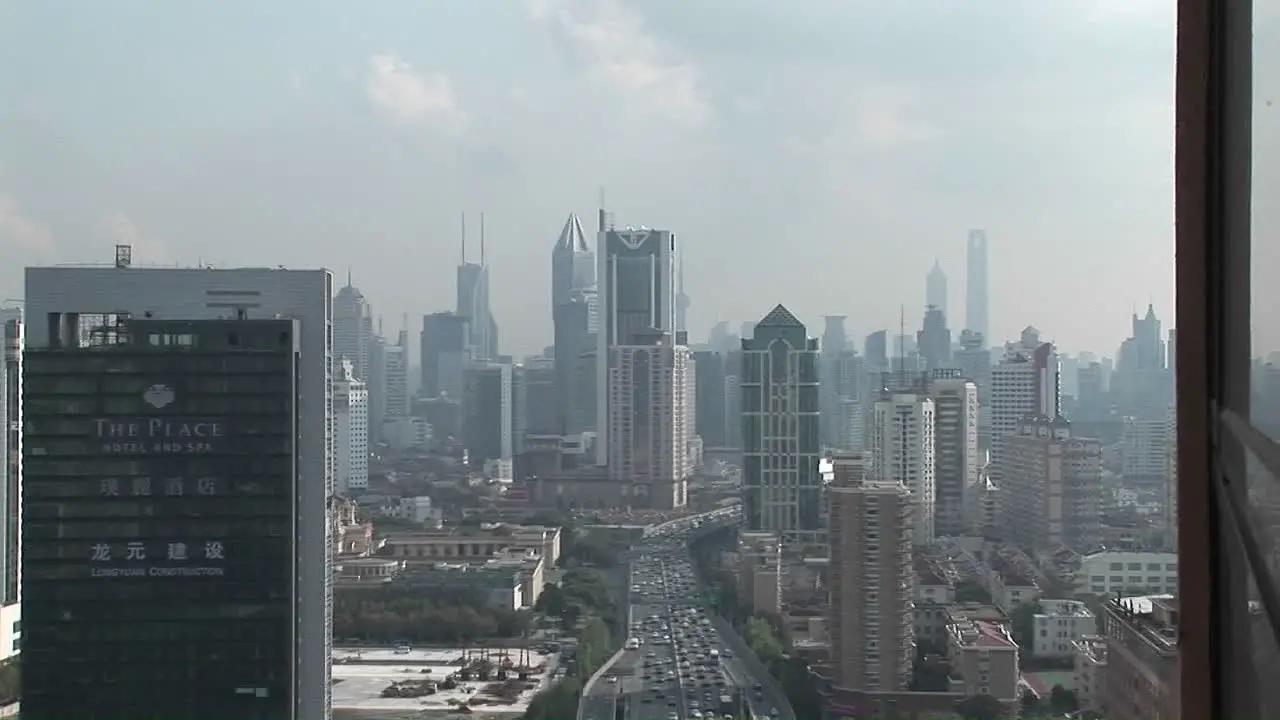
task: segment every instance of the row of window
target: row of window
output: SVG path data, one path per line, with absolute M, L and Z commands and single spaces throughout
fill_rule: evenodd
M 92 392 L 75 396 L 25 395 L 24 407 L 29 416 L 101 415 L 136 415 L 154 412 L 154 408 L 145 404 L 140 395 L 97 395 Z M 291 414 L 294 409 L 294 395 L 282 393 L 278 394 L 257 393 L 253 394 L 212 394 L 188 396 L 181 401 L 181 409 L 188 414 L 200 415 L 263 414 Z
M 25 379 L 24 391 L 34 396 L 45 395 L 93 395 L 100 394 L 137 396 L 158 383 L 155 375 L 125 375 L 108 373 L 89 375 L 30 375 Z M 230 375 L 199 375 L 187 373 L 167 381 L 179 397 L 185 398 L 204 393 L 256 393 L 289 395 L 294 392 L 287 375 L 281 373 Z
M 1126 568 L 1126 563 L 1116 562 L 1111 562 L 1109 569 L 1112 571 L 1119 571 L 1123 570 L 1134 571 L 1143 571 L 1143 563 L 1128 563 Z M 1146 563 L 1146 570 L 1149 572 L 1157 572 L 1163 570 L 1172 572 L 1177 570 L 1177 563 Z M 1093 576 L 1094 580 L 1100 580 L 1102 576 Z
M 45 499 L 93 498 L 103 503 L 123 502 L 135 503 L 140 496 L 169 501 L 194 496 L 212 499 L 221 496 L 268 497 L 284 498 L 294 496 L 295 484 L 293 477 L 237 477 L 224 481 L 212 492 L 201 492 L 196 478 L 186 482 L 192 487 L 170 485 L 165 478 L 153 479 L 149 476 L 110 478 L 47 479 L 39 476 L 27 481 L 24 491 L 24 501 L 29 502 Z M 134 480 L 150 480 L 145 489 Z M 104 485 L 104 480 L 119 480 L 117 485 Z M 91 461 L 83 461 L 87 466 Z
M 75 559 L 75 554 L 65 555 L 61 551 L 45 550 L 49 555 L 41 556 L 38 547 L 54 540 L 92 540 L 99 541 L 178 537 L 288 538 L 295 534 L 293 517 L 279 512 L 275 518 L 151 518 L 135 521 L 70 520 L 56 521 L 24 520 L 23 527 L 25 557 L 29 559 Z
M 23 427 L 25 436 L 34 440 L 60 436 L 92 436 L 102 441 L 113 440 L 112 433 L 120 436 L 124 432 L 116 428 L 117 419 L 103 416 L 80 416 L 58 417 L 26 417 Z M 292 436 L 296 431 L 294 421 L 290 415 L 282 414 L 238 416 L 231 420 L 219 419 L 220 432 L 231 435 L 281 435 Z M 127 416 L 117 421 L 122 424 L 146 425 L 133 416 Z M 186 420 L 191 424 L 210 422 L 203 420 Z M 145 427 L 137 427 L 138 432 L 146 432 Z
M 79 498 L 60 502 L 38 501 L 29 495 L 22 514 L 26 520 L 136 518 L 159 517 L 217 517 L 224 516 L 236 518 L 268 517 L 276 515 L 293 517 L 292 501 L 285 502 L 279 497 L 235 497 L 219 496 L 132 498 L 102 502 L 97 498 Z M 279 496 L 288 496 L 287 490 Z
M 42 482 L 52 477 L 70 478 L 76 476 L 97 480 L 103 477 L 151 477 L 158 474 L 197 476 L 292 476 L 294 469 L 293 452 L 259 456 L 227 455 L 184 455 L 173 458 L 171 466 L 164 458 L 146 457 L 105 456 L 94 460 L 71 460 L 38 456 L 24 457 L 24 483 Z
M 126 601 L 133 603 L 154 603 L 163 608 L 173 605 L 199 605 L 222 604 L 232 608 L 267 603 L 291 604 L 291 583 L 270 583 L 244 579 L 224 579 L 217 584 L 216 597 L 211 596 L 213 590 L 208 583 L 158 582 L 135 583 L 103 581 L 84 577 L 78 580 L 64 582 L 36 590 L 41 602 L 56 606 L 53 617 L 43 616 L 38 608 L 32 610 L 35 620 L 54 621 L 51 627 L 62 627 L 60 614 L 66 603 L 102 603 Z M 108 641 L 132 640 L 140 635 L 136 625 L 125 625 L 113 622 L 100 624 L 89 639 Z M 148 630 L 140 636 L 164 642 L 175 630 Z M 149 617 L 140 621 L 149 628 L 164 624 L 165 618 Z M 215 639 L 236 639 L 224 628 L 209 636 Z M 227 618 L 241 618 L 243 613 L 238 611 Z M 247 627 L 242 623 L 227 626 L 231 628 Z M 201 633 L 206 631 L 190 627 L 190 632 Z M 86 630 L 74 630 L 80 638 Z M 257 634 L 249 634 L 241 639 L 252 639 Z
M 224 373 L 265 374 L 281 374 L 290 372 L 294 364 L 293 356 L 285 354 L 243 354 L 208 356 L 193 354 L 174 355 L 145 353 L 136 354 L 116 353 L 104 355 L 50 353 L 30 353 L 26 368 L 25 381 L 29 383 L 44 376 L 62 373 L 71 374 L 115 374 L 134 373 L 150 376 L 185 376 Z

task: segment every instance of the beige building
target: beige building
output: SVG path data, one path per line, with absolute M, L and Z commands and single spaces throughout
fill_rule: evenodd
M 1003 466 L 1001 470 L 1001 525 L 1009 541 L 1022 547 L 1041 548 L 1063 545 L 1073 548 L 1085 548 L 1096 542 L 1100 520 L 1102 453 L 1099 440 L 1073 437 L 1069 421 L 1062 418 L 1035 417 L 1019 420 L 1014 433 L 1003 438 Z
M 449 528 L 437 531 L 390 534 L 379 543 L 380 554 L 413 562 L 429 562 L 471 560 L 481 560 L 502 555 L 508 549 L 530 550 L 540 555 L 548 566 L 554 567 L 560 557 L 561 539 L 561 528 L 542 526 L 497 525 L 491 526 Z
M 1094 635 L 1079 638 L 1074 644 L 1073 674 L 1079 709 L 1085 711 L 1099 712 L 1106 692 L 1107 664 L 1107 639 Z
M 688 449 L 694 431 L 690 421 L 693 402 L 693 356 L 688 347 L 676 344 L 670 333 L 655 330 L 635 334 L 610 350 L 612 358 L 608 372 L 608 400 L 607 453 L 609 477 L 613 482 L 626 487 L 631 506 L 650 509 L 674 509 L 686 505 L 688 481 L 694 472 Z
M 737 555 L 738 598 L 740 603 L 750 608 L 753 613 L 779 614 L 782 606 L 782 588 L 781 584 L 782 568 L 781 541 L 776 533 L 765 531 L 744 531 L 739 533 Z
M 821 466 L 829 481 L 829 561 L 828 578 L 830 594 L 828 625 L 833 683 L 838 687 L 867 693 L 903 691 L 909 684 L 915 651 L 914 620 L 914 592 L 915 576 L 912 557 L 912 522 L 917 505 L 910 490 L 900 483 L 886 483 L 870 478 L 870 459 L 865 453 L 835 455 Z
M 1020 697 L 1018 686 L 1020 678 L 1018 645 L 1011 638 L 1006 624 L 988 619 L 979 619 L 967 613 L 957 612 L 952 615 L 948 628 L 948 655 L 951 671 L 951 691 L 967 696 L 984 694 L 992 696 L 1011 708 L 1017 707 Z

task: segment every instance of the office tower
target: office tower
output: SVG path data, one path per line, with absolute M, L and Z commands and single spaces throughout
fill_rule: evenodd
M 962 536 L 966 530 L 965 515 L 966 493 L 977 484 L 983 460 L 979 452 L 978 425 L 978 390 L 974 381 L 960 377 L 935 377 L 929 384 L 929 394 L 934 403 L 935 424 L 934 441 L 935 470 L 934 475 L 936 504 L 935 511 L 935 533 L 939 536 Z
M 596 257 L 588 244 L 579 217 L 571 213 L 563 227 L 552 253 L 552 307 L 554 331 L 554 355 L 557 378 L 556 386 L 558 427 L 557 433 L 569 434 L 577 386 L 574 375 L 580 355 L 588 349 L 585 344 L 593 329 L 593 307 L 596 297 Z
M 597 465 L 608 465 L 610 412 L 609 373 L 612 347 L 629 343 L 633 335 L 655 329 L 669 334 L 675 331 L 675 272 L 676 236 L 668 231 L 639 228 L 627 228 L 622 230 L 601 229 L 598 245 L 599 321 L 597 332 L 596 366 L 597 376 Z
M 467 259 L 465 216 L 463 220 L 461 243 L 461 261 L 457 269 L 456 278 L 457 302 L 455 313 L 467 321 L 466 351 L 472 360 L 496 360 L 499 354 L 498 327 L 491 310 L 490 299 L 489 269 L 486 262 L 484 216 L 480 215 L 480 263 L 471 263 Z
M 1057 418 L 1060 414 L 1060 374 L 1058 356 L 1053 344 L 1040 341 L 1039 331 L 1031 326 L 1023 330 L 1019 343 L 1007 343 L 1002 360 L 992 370 L 991 389 L 991 447 L 992 479 L 1003 492 L 1001 459 L 1002 438 L 1016 432 L 1019 420 L 1029 417 Z
M 1166 365 L 1172 377 L 1176 378 L 1176 342 L 1177 332 L 1175 328 L 1168 329 L 1166 348 Z
M 383 423 L 394 422 L 410 416 L 410 402 L 408 386 L 409 359 L 408 338 L 408 330 L 401 330 L 398 334 L 396 345 L 386 345 L 383 351 L 385 359 L 383 394 L 385 409 Z
M 985 338 L 989 338 L 988 293 L 988 243 L 985 230 L 976 229 L 969 232 L 967 251 L 966 315 L 964 329 L 971 330 Z
M 677 280 L 675 302 L 675 331 L 688 333 L 687 314 L 690 304 L 690 299 L 685 290 L 684 260 L 682 251 L 677 257 Z
M 951 365 L 960 370 L 963 377 L 973 380 L 977 386 L 979 407 L 979 439 L 980 447 L 983 451 L 990 449 L 991 423 L 991 379 L 992 357 L 986 346 L 986 339 L 971 330 L 965 330 L 960 333 L 959 343 L 960 347 L 954 351 Z
M 518 456 L 523 444 L 524 435 L 556 435 L 562 433 L 557 400 L 558 372 L 554 359 L 537 356 L 515 366 L 513 370 L 516 396 L 515 404 L 521 411 L 515 418 L 514 440 Z
M 1123 342 L 1117 361 L 1117 371 L 1140 370 L 1164 369 L 1166 360 L 1165 345 L 1162 338 L 1161 323 L 1154 313 L 1153 305 L 1149 304 L 1146 314 L 1140 318 L 1136 312 L 1132 316 L 1132 336 Z
M 367 383 L 369 381 L 371 345 L 374 337 L 371 308 L 360 291 L 351 284 L 350 274 L 348 274 L 347 285 L 339 290 L 333 300 L 333 354 L 336 362 L 346 359 L 350 361 L 356 378 Z
M 935 403 L 925 392 L 889 390 L 875 403 L 871 437 L 873 464 L 873 477 L 882 484 L 907 487 L 916 506 L 912 541 L 920 548 L 934 541 L 936 516 Z
M 1061 544 L 1082 553 L 1094 548 L 1099 541 L 1100 507 L 1102 491 L 1102 449 L 1098 440 L 1074 437 L 1069 422 L 1064 418 L 1025 417 L 1018 422 L 1015 433 L 1004 439 L 1004 481 L 1000 494 L 1002 538 L 1026 549 L 1049 549 Z
M 821 426 L 823 434 L 823 444 L 830 448 L 849 451 L 860 451 L 864 449 L 865 440 L 866 388 L 866 371 L 863 358 L 851 349 L 822 354 L 821 381 L 824 404 L 822 408 Z
M 724 354 L 710 350 L 693 352 L 695 379 L 694 405 L 695 409 L 695 432 L 702 440 L 706 448 L 721 448 L 729 446 L 727 421 L 726 370 Z
M 939 262 L 935 259 L 935 263 L 926 278 L 925 306 L 937 308 L 943 315 L 946 320 L 951 320 L 948 310 L 948 279 L 946 274 L 942 269 Z
M 609 399 L 610 417 L 606 426 L 609 446 L 608 471 L 610 479 L 630 488 L 632 507 L 664 510 L 682 507 L 687 503 L 687 482 L 692 472 L 688 450 L 693 431 L 689 406 L 694 402 L 692 354 L 686 346 L 677 344 L 672 333 L 656 330 L 632 332 L 626 344 L 613 345 L 610 363 Z
M 742 340 L 743 370 L 740 380 L 744 465 L 742 486 L 746 529 L 776 532 L 787 542 L 822 542 L 821 482 L 818 471 L 821 445 L 819 398 L 819 356 L 817 339 L 807 337 L 805 326 L 781 304 L 777 306 L 755 325 L 753 337 Z
M 328 718 L 329 714 L 332 598 L 328 506 L 334 491 L 331 331 L 332 276 L 327 270 L 131 268 L 131 248 L 120 246 L 114 267 L 28 267 L 25 278 L 27 323 L 24 411 L 33 424 L 25 439 L 24 557 L 23 680 L 23 714 L 32 718 L 184 716 L 201 707 L 205 717 Z M 94 478 L 81 481 L 84 516 L 64 504 L 67 462 L 79 468 L 85 451 L 94 456 Z M 67 531 L 110 515 L 115 521 L 85 540 L 83 554 L 62 555 Z M 122 321 L 132 336 L 118 351 L 84 345 Z M 40 428 L 79 428 L 80 445 L 41 434 Z M 138 556 L 167 558 L 170 546 L 192 559 L 150 565 Z M 71 567 L 61 557 L 84 561 L 82 581 L 69 581 Z M 65 405 L 67 387 L 80 388 L 85 402 Z M 275 638 L 279 627 L 289 647 L 257 646 Z M 263 615 L 239 616 L 246 604 L 264 607 Z M 259 520 L 236 495 L 253 498 Z M 251 695 L 228 695 L 227 688 L 250 688 Z M 212 633 L 206 617 L 224 618 Z
M 568 435 L 577 435 L 586 433 L 597 434 L 598 410 L 598 367 L 596 351 L 596 337 L 593 333 L 588 335 L 584 343 L 585 349 L 577 356 L 573 374 L 574 388 L 571 394 L 572 405 L 567 431 Z
M 387 342 L 380 331 L 370 340 L 369 351 L 369 376 L 366 381 L 366 389 L 368 397 L 369 440 L 372 447 L 384 441 L 383 426 L 386 420 L 387 396 Z
M 0 604 L 7 608 L 21 599 L 21 583 L 20 566 L 23 453 L 23 437 L 22 358 L 24 343 L 23 316 L 20 308 L 0 308 L 0 337 L 3 341 L 3 354 L 0 358 L 0 434 L 0 507 L 4 515 L 0 520 Z M 0 647 L 0 657 L 6 656 L 11 649 Z M 0 623 L 8 620 L 0 615 Z
M 741 384 L 744 365 L 744 354 L 741 348 L 741 339 L 738 339 L 738 348 L 726 354 L 724 363 L 725 367 L 724 393 L 725 399 L 726 446 L 735 449 L 743 449 L 743 410 Z
M 467 319 L 458 313 L 441 312 L 424 316 L 420 341 L 421 386 L 420 395 L 427 398 L 446 396 L 455 400 L 461 399 L 463 371 L 468 361 L 468 344 L 470 336 Z
M 338 491 L 344 493 L 367 489 L 369 476 L 369 412 L 368 393 L 365 382 L 361 381 L 355 373 L 354 365 L 350 360 L 341 359 L 334 382 L 333 401 L 334 411 L 337 473 L 336 480 Z
M 941 309 L 935 306 L 927 306 L 922 323 L 922 328 L 917 334 L 917 347 L 925 368 L 931 370 L 951 366 L 952 352 L 951 332 L 947 325 L 944 313 Z
M 845 447 L 837 442 L 839 426 L 836 420 L 837 392 L 834 381 L 834 363 L 848 344 L 848 338 L 844 326 L 846 315 L 829 315 L 824 318 L 825 325 L 820 344 L 820 372 L 821 382 L 819 391 L 822 434 L 821 443 L 827 447 Z
M 836 688 L 865 692 L 896 692 L 908 689 L 915 652 L 913 613 L 915 578 L 911 549 L 914 518 L 918 505 L 906 486 L 876 479 L 868 454 L 836 454 L 822 464 L 827 477 L 829 562 L 828 566 L 830 663 Z
M 493 362 L 472 364 L 464 372 L 464 388 L 462 396 L 463 422 L 463 441 L 473 464 L 481 465 L 493 460 L 511 461 L 515 454 L 513 421 L 515 414 L 513 387 L 513 364 Z
M 1128 416 L 1123 419 L 1122 440 L 1122 476 L 1125 487 L 1149 496 L 1138 500 L 1154 499 L 1160 502 L 1170 481 L 1168 456 L 1176 454 L 1176 423 L 1173 408 L 1165 408 L 1141 417 Z
M 882 372 L 889 368 L 889 360 L 887 330 L 880 330 L 866 336 L 864 344 L 866 363 L 869 371 Z
M 291 679 L 285 691 L 270 691 L 264 701 L 293 703 L 291 712 L 251 712 L 232 703 L 184 701 L 183 713 L 165 703 L 155 706 L 154 716 L 183 716 L 193 707 L 208 707 L 210 716 L 325 718 L 329 715 L 329 671 L 332 598 L 330 581 L 328 503 L 333 491 L 331 315 L 332 277 L 326 270 L 131 268 L 131 248 L 118 247 L 115 267 L 48 267 L 26 269 L 26 315 L 42 321 L 25 325 L 27 380 L 58 369 L 33 365 L 33 358 L 44 350 L 55 365 L 65 353 L 85 379 L 76 381 L 85 391 L 87 402 L 72 408 L 40 398 L 49 386 L 26 384 L 23 411 L 42 413 L 55 427 L 64 416 L 95 434 L 98 419 L 108 419 L 107 428 L 141 422 L 138 433 L 160 432 L 185 422 L 192 433 L 211 431 L 210 423 L 219 423 L 237 445 L 202 458 L 173 457 L 172 443 L 159 444 L 165 455 L 95 460 L 95 482 L 119 477 L 121 494 L 137 478 L 182 478 L 185 493 L 200 498 L 200 478 L 215 480 L 212 490 L 221 494 L 217 480 L 232 480 L 235 493 L 277 485 L 288 508 L 283 536 L 273 526 L 270 539 L 243 541 L 233 537 L 193 538 L 200 543 L 222 541 L 224 552 L 245 551 L 246 556 L 227 555 L 229 561 L 267 562 L 277 556 L 292 570 L 279 576 L 286 585 L 293 646 L 274 675 Z M 133 673 L 134 690 L 125 690 L 117 707 L 107 697 L 92 709 L 97 716 L 135 716 L 154 692 L 200 693 L 207 673 L 184 671 L 166 682 L 156 682 L 156 668 L 202 668 L 213 656 L 199 635 L 182 635 L 162 608 L 171 608 L 189 619 L 196 610 L 177 603 L 162 603 L 138 618 L 139 628 L 103 637 L 102 625 L 119 626 L 139 597 L 184 597 L 183 588 L 166 575 L 113 581 L 87 603 L 65 596 L 67 584 L 62 574 L 51 580 L 38 543 L 51 531 L 40 487 L 60 494 L 64 462 L 40 434 L 28 433 L 24 450 L 25 478 L 24 518 L 25 566 L 36 571 L 25 572 L 23 593 L 36 599 L 24 618 L 24 713 L 31 717 L 77 717 L 57 702 L 89 702 L 88 698 L 66 691 L 100 682 L 92 667 L 67 660 L 80 653 L 106 659 L 120 674 Z M 252 333 L 212 329 L 210 360 L 199 362 L 200 348 L 161 346 L 160 371 L 131 375 L 126 369 L 152 367 L 150 360 L 130 365 L 135 354 L 151 357 L 134 345 L 122 351 L 120 381 L 98 368 L 109 361 L 95 359 L 100 351 L 78 349 L 95 329 L 127 317 L 146 319 L 148 315 L 157 318 L 257 321 L 261 318 L 289 317 L 300 326 L 285 346 L 276 345 L 259 360 L 240 356 L 232 342 L 247 346 Z M 185 504 L 163 499 L 163 488 L 156 487 L 157 502 L 122 499 L 121 511 L 137 507 L 142 531 L 158 542 L 185 542 L 178 534 L 201 527 L 181 519 Z M 246 571 L 255 578 L 271 578 L 269 565 L 260 570 L 227 568 L 228 587 L 215 578 L 201 578 L 210 586 L 194 595 L 212 600 L 241 588 Z M 172 628 L 172 649 L 140 652 L 151 661 L 137 662 L 128 642 L 156 642 L 162 627 Z M 128 557 L 128 537 L 90 539 L 112 544 L 113 557 Z M 143 394 L 114 397 L 117 389 L 139 381 L 155 391 Z M 219 513 L 217 496 L 191 506 L 196 514 Z M 256 429 L 268 438 L 283 427 L 291 434 L 274 445 L 253 438 Z M 247 683 L 263 675 L 246 672 L 238 657 L 235 678 Z M 162 513 L 178 513 L 176 522 L 147 529 Z M 84 509 L 94 519 L 111 513 L 90 503 Z M 84 624 L 79 633 L 68 633 L 67 614 Z M 191 633 L 208 633 L 206 624 L 191 621 Z M 115 442 L 108 448 L 95 445 L 90 452 L 115 454 Z M 233 518 L 244 518 L 243 501 L 236 499 Z M 232 388 L 263 386 L 267 388 L 241 395 Z M 91 495 L 103 503 L 102 487 L 98 484 Z M 110 587 L 120 587 L 118 599 L 110 600 Z M 263 461 L 244 462 L 259 450 Z M 227 374 L 246 373 L 244 384 Z M 179 394 L 169 403 L 165 386 Z M 217 338 L 225 336 L 227 348 L 216 347 Z M 75 516 L 63 514 L 58 521 L 71 523 Z M 276 410 L 286 425 L 273 424 Z M 167 591 L 148 583 L 164 581 Z M 211 381 L 199 380 L 207 368 Z M 231 425 L 258 421 L 268 425 Z M 271 337 L 291 332 L 287 326 Z M 228 637 L 220 632 L 208 642 Z M 209 395 L 204 387 L 221 388 Z M 75 676 L 79 666 L 88 676 Z

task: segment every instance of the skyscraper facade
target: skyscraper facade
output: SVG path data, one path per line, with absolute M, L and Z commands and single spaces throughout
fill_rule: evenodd
M 967 249 L 967 273 L 965 329 L 974 331 L 989 341 L 990 337 L 989 330 L 988 243 L 985 230 L 977 229 L 969 231 Z
M 0 605 L 8 606 L 19 601 L 21 596 L 20 562 L 23 460 L 23 434 L 22 359 L 24 344 L 23 319 L 22 310 L 15 308 L 0 309 L 0 338 L 3 342 L 3 354 L 0 358 L 0 509 L 5 514 L 0 520 Z M 5 652 L 0 647 L 0 657 Z
M 691 406 L 694 401 L 693 355 L 685 345 L 677 344 L 672 333 L 653 330 L 632 334 L 628 344 L 613 346 L 610 365 L 609 404 L 611 415 L 607 428 L 609 446 L 608 466 L 610 479 L 626 487 L 633 507 L 665 510 L 684 506 L 687 501 L 687 484 L 694 468 L 689 461 L 689 444 L 693 434 Z
M 473 461 L 481 464 L 494 460 L 512 461 L 514 454 L 514 404 L 513 365 L 509 363 L 474 363 L 466 368 L 462 399 L 463 417 L 463 441 Z
M 348 276 L 348 284 L 339 290 L 333 300 L 333 342 L 335 362 L 340 362 L 344 359 L 350 361 L 356 378 L 365 382 L 369 382 L 370 366 L 370 351 L 374 336 L 372 315 L 370 306 L 360 291 L 351 284 Z
M 935 261 L 934 265 L 926 277 L 925 306 L 937 308 L 947 320 L 951 320 L 948 311 L 948 279 L 939 262 Z
M 992 369 L 991 380 L 991 456 L 992 478 L 999 487 L 1003 478 L 1003 439 L 1017 431 L 1019 421 L 1029 417 L 1055 419 L 1061 414 L 1060 371 L 1057 352 L 1052 343 L 1041 342 L 1039 331 L 1032 327 L 1023 329 L 1019 343 L 1007 343 L 1003 359 Z
M 423 316 L 420 344 L 421 396 L 428 398 L 447 396 L 455 400 L 460 400 L 463 380 L 463 371 L 468 361 L 468 344 L 470 340 L 469 322 L 465 316 L 451 312 L 439 312 Z
M 888 391 L 876 402 L 871 436 L 875 478 L 882 484 L 907 487 L 916 506 L 913 529 L 914 543 L 919 547 L 928 546 L 935 537 L 936 501 L 935 420 L 935 403 L 927 394 L 903 391 Z
M 675 331 L 675 280 L 676 237 L 670 231 L 628 228 L 623 230 L 607 229 L 601 230 L 597 247 L 599 298 L 599 318 L 596 355 L 597 389 L 597 465 L 608 465 L 610 410 L 609 375 L 612 347 L 630 343 L 633 336 L 655 330 L 670 333 Z
M 572 428 L 572 418 L 578 393 L 575 375 L 582 353 L 589 349 L 586 344 L 593 330 L 594 305 L 596 300 L 596 257 L 588 244 L 581 224 L 576 214 L 569 215 L 552 252 L 552 307 L 554 331 L 554 353 L 556 380 L 556 404 L 554 411 L 557 417 L 558 433 L 566 434 L 586 428 Z
M 462 257 L 456 273 L 457 304 L 454 312 L 467 321 L 467 350 L 471 360 L 497 360 L 499 353 L 499 329 L 490 304 L 489 269 L 487 265 L 485 251 L 484 218 L 482 213 L 480 229 L 480 258 L 478 263 L 468 262 L 467 257 L 465 227 L 464 223 L 462 241 Z
M 24 715 L 35 718 L 100 717 L 233 717 L 328 718 L 332 599 L 328 511 L 333 483 L 331 316 L 332 279 L 328 271 L 145 269 L 118 266 L 29 268 L 26 273 L 26 311 L 45 320 L 27 327 L 25 409 L 32 422 L 25 449 L 24 598 L 22 671 Z M 93 475 L 77 475 L 87 456 L 93 458 Z
M 743 370 L 740 380 L 743 444 L 743 487 L 744 515 L 747 529 L 777 532 L 785 541 L 806 543 L 823 541 L 822 487 L 818 466 L 821 448 L 818 340 L 808 337 L 805 326 L 789 311 L 779 304 L 755 325 L 753 338 L 743 339 Z
M 921 329 L 917 334 L 917 348 L 925 369 L 932 370 L 951 366 L 952 356 L 952 336 L 947 324 L 945 313 L 940 307 L 930 305 L 926 309 Z
M 956 536 L 964 534 L 966 527 L 965 519 L 966 495 L 977 484 L 982 464 L 982 458 L 979 452 L 979 410 L 977 385 L 974 381 L 961 377 L 935 377 L 930 382 L 929 393 L 934 403 L 935 411 L 935 534 L 939 536 Z
M 337 473 L 336 482 L 338 491 L 345 493 L 367 489 L 369 477 L 369 414 L 368 391 L 365 383 L 356 376 L 354 365 L 350 360 L 343 359 L 339 361 L 334 383 L 334 406 Z
M 915 574 L 912 562 L 911 542 L 915 513 L 919 509 L 909 489 L 898 483 L 884 481 L 874 476 L 872 458 L 866 453 L 839 453 L 822 462 L 828 480 L 829 514 L 828 617 L 833 685 L 841 689 L 865 693 L 904 691 L 909 685 L 915 653 L 915 640 L 911 608 L 914 598 Z

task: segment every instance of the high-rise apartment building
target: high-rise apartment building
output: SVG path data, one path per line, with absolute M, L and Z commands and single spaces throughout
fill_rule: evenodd
M 746 529 L 777 532 L 784 541 L 805 543 L 822 542 L 824 531 L 821 500 L 822 485 L 818 472 L 821 448 L 819 393 L 819 356 L 817 339 L 807 337 L 805 326 L 785 307 L 778 305 L 755 325 L 753 338 L 743 339 L 743 370 L 740 381 L 743 446 L 743 495 Z
M 571 428 L 571 419 L 577 396 L 575 371 L 582 353 L 589 349 L 586 344 L 594 330 L 596 274 L 596 256 L 588 244 L 581 224 L 576 214 L 570 214 L 560 234 L 552 253 L 552 308 L 554 331 L 554 355 L 556 376 L 556 411 L 560 434 L 579 432 L 587 428 Z
M 219 717 L 328 718 L 332 605 L 328 505 L 333 492 L 331 274 L 323 270 L 130 268 L 128 247 L 117 248 L 117 266 L 27 268 L 26 285 L 26 329 L 23 568 L 23 714 L 41 720 L 77 717 Z M 90 456 L 92 475 L 75 474 Z
M 613 347 L 630 343 L 634 335 L 652 330 L 675 333 L 676 236 L 669 231 L 640 228 L 621 229 L 601 229 L 597 246 L 599 297 L 599 319 L 596 350 L 597 426 L 596 460 L 598 465 L 608 465 L 610 434 L 607 430 L 611 418 L 610 367 Z
M 1028 418 L 1019 421 L 1015 433 L 1004 438 L 1004 477 L 1000 497 L 1000 526 L 1004 539 L 1026 548 L 1048 549 L 1060 544 L 1083 553 L 1094 547 L 1099 537 L 1102 484 L 1102 449 L 1098 440 L 1073 436 L 1070 424 L 1065 418 Z
M 827 477 L 829 563 L 828 567 L 830 660 L 833 686 L 865 694 L 901 692 L 908 689 L 915 653 L 914 616 L 915 574 L 912 562 L 913 521 L 918 504 L 909 489 L 897 483 L 880 481 L 875 475 L 870 455 L 843 452 L 823 461 L 822 471 Z
M 988 301 L 988 242 L 985 230 L 977 229 L 969 231 L 967 250 L 966 316 L 963 330 L 971 330 L 985 338 L 990 338 Z
M 978 390 L 974 381 L 961 377 L 935 377 L 929 384 L 929 394 L 934 403 L 935 425 L 935 533 L 939 536 L 955 536 L 964 534 L 967 528 L 966 518 L 967 494 L 978 484 L 983 461 L 979 448 L 979 415 Z
M 334 382 L 334 409 L 337 475 L 336 482 L 339 492 L 345 493 L 367 489 L 369 477 L 369 405 L 366 384 L 356 376 L 354 364 L 350 360 L 342 359 L 339 364 Z
M 871 439 L 874 478 L 880 483 L 908 488 L 917 507 L 913 523 L 913 538 L 916 546 L 926 546 L 934 540 L 936 516 L 935 404 L 932 398 L 922 392 L 888 391 L 875 403 Z
M 655 509 L 672 509 L 687 504 L 687 484 L 693 470 L 689 457 L 689 444 L 693 434 L 690 409 L 694 401 L 692 352 L 670 333 L 652 330 L 633 333 L 627 343 L 613 346 L 610 365 L 608 441 L 610 448 L 608 471 L 611 480 L 626 487 L 633 507 Z
M 926 278 L 925 306 L 937 308 L 943 315 L 946 320 L 951 320 L 948 310 L 948 279 L 939 262 L 935 259 L 935 263 Z
M 1052 343 L 1041 342 L 1039 332 L 1031 326 L 1022 331 L 1020 342 L 1007 344 L 1003 358 L 991 371 L 991 456 L 993 481 L 1000 487 L 1003 472 L 1001 463 L 1002 438 L 1016 433 L 1019 420 L 1029 417 L 1057 418 L 1061 414 L 1060 373 L 1058 355 Z
M 2 308 L 0 312 L 0 338 L 3 342 L 3 354 L 0 358 L 0 455 L 0 509 L 3 513 L 0 523 L 0 605 L 7 607 L 19 601 L 21 597 L 20 561 L 23 460 L 23 436 L 22 359 L 24 344 L 23 319 L 22 310 L 15 308 Z M 0 658 L 7 655 L 5 648 L 0 648 Z

